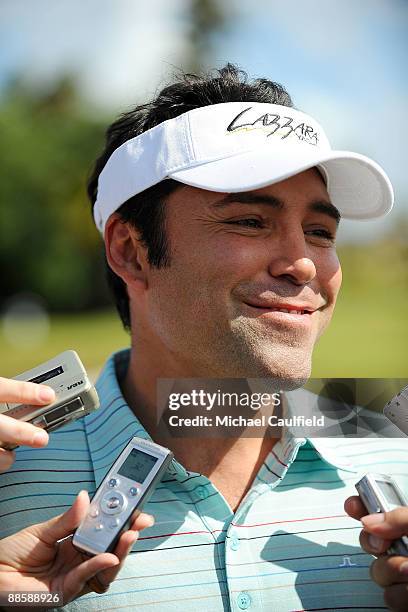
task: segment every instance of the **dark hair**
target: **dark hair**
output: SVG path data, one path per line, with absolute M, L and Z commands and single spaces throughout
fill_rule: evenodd
M 249 81 L 247 73 L 229 62 L 223 68 L 201 75 L 179 73 L 177 81 L 161 90 L 151 102 L 140 105 L 122 115 L 107 129 L 105 149 L 97 160 L 88 182 L 88 195 L 93 206 L 96 200 L 98 177 L 110 156 L 121 144 L 164 121 L 177 116 L 195 108 L 220 103 L 240 101 L 248 102 L 252 101 L 277 104 L 292 107 L 293 103 L 288 93 L 280 84 L 264 78 Z M 170 249 L 165 229 L 165 201 L 167 196 L 183 185 L 171 179 L 167 179 L 127 200 L 118 210 L 123 222 L 128 222 L 139 231 L 141 241 L 146 247 L 149 264 L 158 268 L 171 266 Z M 117 308 L 125 329 L 130 330 L 130 320 L 129 301 L 125 283 L 112 270 L 106 262 L 108 283 L 113 293 Z

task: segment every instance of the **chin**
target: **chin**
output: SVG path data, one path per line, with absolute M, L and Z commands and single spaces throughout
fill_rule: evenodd
M 254 371 L 254 374 L 247 373 L 247 377 L 254 376 L 269 380 L 275 388 L 284 391 L 290 391 L 302 387 L 309 380 L 311 373 L 311 360 L 310 355 L 301 350 L 296 351 L 291 347 L 289 355 L 284 351 L 269 351 L 264 354 L 256 356 L 254 360 L 253 368 L 247 368 Z
M 245 325 L 237 319 L 232 327 L 234 335 L 234 350 L 230 352 L 232 358 L 231 361 L 236 363 L 239 369 L 245 368 L 247 377 L 257 377 L 278 379 L 281 383 L 283 389 L 293 389 L 303 386 L 311 374 L 312 353 L 316 339 L 315 334 L 311 334 L 307 337 L 303 334 L 284 334 L 276 332 L 272 334 L 265 334 L 265 330 L 261 328 L 256 324 L 245 321 Z
M 273 388 L 283 391 L 291 391 L 304 386 L 310 377 L 310 369 L 306 372 L 298 369 L 283 368 L 280 366 L 276 365 L 269 368 L 267 372 L 264 371 L 262 378 L 266 379 L 266 383 L 272 384 Z
M 309 376 L 303 375 L 301 376 L 299 375 L 295 377 L 289 377 L 285 376 L 277 379 L 280 383 L 279 389 L 282 391 L 292 391 L 299 388 L 303 387 L 309 379 Z

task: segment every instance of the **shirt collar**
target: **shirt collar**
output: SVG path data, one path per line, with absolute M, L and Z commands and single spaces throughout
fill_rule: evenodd
M 342 431 L 336 419 L 326 419 L 326 425 L 328 430 L 337 436 L 333 437 L 308 436 L 302 439 L 307 440 L 315 449 L 323 461 L 339 469 L 356 473 L 359 471 L 348 456 L 349 444 L 348 439 L 342 437 Z M 285 416 L 294 416 L 304 414 L 308 416 L 318 413 L 317 402 L 317 396 L 307 390 L 302 388 L 284 394 L 284 410 Z M 300 440 L 301 438 L 296 437 L 296 429 L 285 428 L 284 435 L 287 440 Z

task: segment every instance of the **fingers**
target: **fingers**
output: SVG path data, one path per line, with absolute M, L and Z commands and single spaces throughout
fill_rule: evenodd
M 2 442 L 14 444 L 18 446 L 22 445 L 26 445 L 34 447 L 40 447 L 45 446 L 48 442 L 48 435 L 46 431 L 41 428 L 5 415 L 0 415 L 0 438 Z
M 408 530 L 408 508 L 401 507 L 385 513 L 379 513 L 363 516 L 361 519 L 364 529 L 360 535 L 360 543 L 363 549 L 370 554 L 379 555 L 386 553 L 394 540 L 406 534 Z
M 395 584 L 402 583 L 407 583 L 408 587 L 408 558 L 400 556 L 381 556 L 373 562 L 370 568 L 370 573 L 373 580 L 380 586 L 385 587 Z M 408 590 L 406 596 L 408 600 Z M 407 601 L 405 603 L 407 606 Z
M 136 531 L 141 531 L 146 528 L 153 526 L 155 521 L 153 516 L 149 514 L 141 512 L 143 513 L 136 514 L 132 522 L 130 529 Z
M 114 553 L 118 558 L 121 563 L 124 560 L 130 552 L 134 543 L 136 542 L 139 536 L 139 531 L 129 530 L 122 534 L 115 549 Z
M 7 451 L 2 448 L 0 448 L 0 472 L 2 472 L 6 471 L 10 468 L 14 461 L 15 457 L 15 453 L 10 451 Z
M 368 552 L 379 556 L 372 564 L 370 568 L 371 578 L 380 586 L 384 588 L 384 599 L 389 609 L 397 612 L 408 609 L 408 557 L 402 556 L 385 554 L 394 540 L 408 533 L 408 508 L 400 507 L 389 512 L 367 515 L 361 518 L 364 528 L 360 535 L 360 541 L 362 548 Z
M 102 588 L 101 592 L 108 589 L 110 584 L 116 577 L 139 534 L 139 531 L 153 524 L 154 520 L 152 516 L 142 513 L 133 520 L 131 529 L 122 534 L 115 549 L 114 554 L 108 553 L 99 554 L 82 562 L 65 576 L 63 585 L 64 601 L 68 602 L 80 594 L 92 591 L 92 578 L 96 579 L 97 586 Z M 86 491 L 81 491 L 71 508 L 65 513 L 45 523 L 33 526 L 29 529 L 39 529 L 43 540 L 51 544 L 68 535 L 77 527 L 89 508 L 89 499 Z
M 367 515 L 367 511 L 359 496 L 351 496 L 345 500 L 344 507 L 347 514 L 356 520 L 360 520 L 363 516 Z
M 384 593 L 384 600 L 386 605 L 388 609 L 394 612 L 405 612 L 407 609 L 408 594 L 408 590 L 407 585 L 403 584 L 397 584 L 392 586 L 385 588 Z
M 384 588 L 384 599 L 389 609 L 398 612 L 408 609 L 408 557 L 386 554 L 394 540 L 408 533 L 408 508 L 397 508 L 389 512 L 366 515 L 365 507 L 358 496 L 352 496 L 345 501 L 344 509 L 351 517 L 362 521 L 364 528 L 360 534 L 360 544 L 365 551 L 379 557 L 371 564 L 370 571 L 372 579 L 380 586 Z
M 103 584 L 110 584 L 116 577 L 122 567 L 127 556 L 130 552 L 139 535 L 139 532 L 131 531 L 127 531 L 121 535 L 120 539 L 114 552 L 115 556 L 118 560 L 118 564 L 114 567 L 112 567 L 101 572 L 98 576 L 99 581 Z
M 373 514 L 362 517 L 362 521 L 365 531 L 369 532 L 383 539 L 394 540 L 408 533 L 408 507 L 399 507 L 389 512 Z
M 15 403 L 41 405 L 50 403 L 55 400 L 55 391 L 49 386 L 23 381 L 19 381 L 0 377 L 0 401 Z
M 8 402 L 20 404 L 45 405 L 55 400 L 55 393 L 53 389 L 45 385 L 41 385 L 29 382 L 14 380 L 0 377 L 0 402 Z M 4 443 L 14 446 L 26 445 L 34 447 L 40 447 L 45 446 L 48 442 L 48 434 L 40 428 L 16 419 L 0 414 L 0 440 Z M 0 471 L 5 471 L 10 467 L 14 459 L 14 454 L 2 452 L 0 455 Z
M 103 553 L 90 558 L 79 565 L 69 572 L 65 577 L 63 586 L 64 598 L 64 603 L 67 603 L 75 597 L 80 594 L 91 591 L 91 589 L 87 583 L 91 579 L 102 572 L 111 569 L 119 565 L 119 560 L 115 555 L 108 553 Z M 103 582 L 104 586 L 109 586 L 109 582 Z
M 108 590 L 110 584 L 114 581 L 133 545 L 139 536 L 139 532 L 131 529 L 122 534 L 116 547 L 114 554 L 106 553 L 97 555 L 89 560 L 85 561 L 69 574 L 69 580 L 64 585 L 64 592 L 71 598 L 84 591 L 88 592 L 93 589 L 89 582 L 92 578 L 96 578 L 97 586 Z M 146 527 L 154 523 L 154 519 L 149 515 L 144 514 L 139 517 Z
M 73 533 L 87 513 L 89 506 L 89 497 L 87 491 L 81 491 L 78 495 L 74 503 L 68 511 L 53 518 L 48 521 L 34 525 L 28 529 L 44 542 L 50 545 L 54 544 L 59 540 Z
M 383 539 L 375 535 L 369 533 L 364 530 L 362 530 L 360 534 L 360 544 L 363 549 L 370 554 L 377 556 L 381 555 L 386 553 L 392 543 L 392 540 Z

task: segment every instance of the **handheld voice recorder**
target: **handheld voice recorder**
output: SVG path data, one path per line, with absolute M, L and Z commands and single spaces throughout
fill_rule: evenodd
M 45 383 L 54 389 L 56 396 L 56 400 L 48 405 L 40 406 L 22 404 L 0 403 L 0 413 L 22 421 L 29 422 L 46 430 L 51 431 L 88 414 L 99 407 L 99 399 L 95 388 L 88 378 L 86 371 L 76 352 L 71 349 L 58 355 L 52 359 L 38 366 L 15 377 L 16 380 L 38 383 Z M 8 450 L 15 449 L 16 445 L 0 443 L 2 447 Z
M 371 513 L 387 512 L 399 507 L 408 505 L 408 502 L 402 492 L 393 479 L 389 476 L 381 474 L 374 474 L 370 473 L 365 475 L 355 486 L 360 497 L 369 514 Z M 396 554 L 404 556 L 408 556 L 408 536 L 404 536 L 394 541 L 388 551 L 389 554 Z
M 80 550 L 90 555 L 113 551 L 122 532 L 128 529 L 132 521 L 142 509 L 161 479 L 173 457 L 173 452 L 149 440 L 133 437 L 109 470 L 93 497 L 87 514 L 77 529 L 73 537 L 73 545 Z
M 383 410 L 384 415 L 405 434 L 408 435 L 408 386 L 406 386 L 394 397 L 387 403 Z

